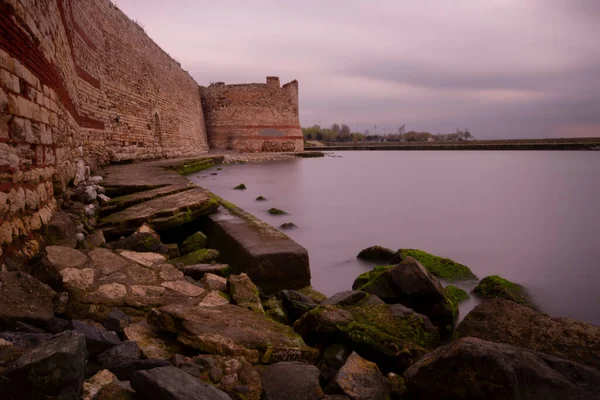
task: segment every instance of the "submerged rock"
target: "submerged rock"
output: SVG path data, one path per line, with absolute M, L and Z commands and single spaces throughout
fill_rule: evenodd
M 268 213 L 272 215 L 284 215 L 288 213 L 284 211 L 276 208 L 272 208 L 268 210 Z
M 139 395 L 148 398 L 159 400 L 181 400 L 202 399 L 229 400 L 230 398 L 227 394 L 216 388 L 203 382 L 189 374 L 177 368 L 168 366 L 142 371 L 134 372 L 131 378 L 131 385 Z
M 475 337 L 494 342 L 506 343 L 584 364 L 600 370 L 600 327 L 583 322 L 567 318 L 554 318 L 514 302 L 502 299 L 493 299 L 486 301 L 474 308 L 456 328 L 456 337 Z
M 408 369 L 404 375 L 410 399 L 440 400 L 445 399 L 520 400 L 535 400 L 592 399 L 600 397 L 600 372 L 573 362 L 506 344 L 494 343 L 476 338 L 467 337 L 439 348 L 428 354 Z
M 412 257 L 417 260 L 431 273 L 438 278 L 448 281 L 469 280 L 476 280 L 477 278 L 468 267 L 449 259 L 430 254 L 421 250 L 413 249 L 400 249 L 394 256 L 390 264 L 397 264 L 407 257 Z
M 0 379 L 0 392 L 4 399 L 11 400 L 44 398 L 57 398 L 71 400 L 78 400 L 81 394 L 84 378 L 84 369 L 86 353 L 85 339 L 80 333 L 68 331 L 56 335 L 38 346 L 27 351 L 22 355 L 4 371 L 3 375 Z
M 519 304 L 535 308 L 525 289 L 522 286 L 509 281 L 497 275 L 493 275 L 482 279 L 474 289 L 474 293 L 481 297 L 486 299 L 497 298 L 513 301 Z
M 395 252 L 391 249 L 380 246 L 372 246 L 362 250 L 357 256 L 357 258 L 365 260 L 372 260 L 387 261 L 387 262 L 391 261 L 394 256 Z
M 229 356 L 244 356 L 249 362 L 256 363 L 262 354 L 268 354 L 268 358 L 263 357 L 263 362 L 273 362 L 282 361 L 277 358 L 286 355 L 290 359 L 313 359 L 318 350 L 307 348 L 302 338 L 289 327 L 276 322 L 262 314 L 232 305 L 226 305 L 211 307 L 203 307 L 170 305 L 151 311 L 147 318 L 149 323 L 164 331 L 176 333 L 178 341 L 188 346 L 209 354 Z
M 298 228 L 296 227 L 298 226 L 291 222 L 288 222 L 281 224 L 279 228 L 282 229 L 286 230 L 291 229 Z
M 247 189 L 245 184 L 241 183 L 243 184 L 240 184 L 234 187 L 235 190 L 243 190 Z
M 315 366 L 293 361 L 277 363 L 270 366 L 263 372 L 262 377 L 263 396 L 264 400 L 279 400 L 283 399 L 290 400 L 306 400 L 321 399 L 324 395 L 319 383 L 319 371 Z
M 389 381 L 383 376 L 375 363 L 366 360 L 359 356 L 356 352 L 352 352 L 335 377 L 327 387 L 326 392 L 346 395 L 353 400 L 388 400 L 391 396 L 391 386 Z
M 337 306 L 320 306 L 302 316 L 294 325 L 294 330 L 302 335 L 308 344 L 318 344 L 323 345 L 341 343 L 345 344 L 369 360 L 375 362 L 382 368 L 402 371 L 421 357 L 429 350 L 439 345 L 440 341 L 438 330 L 431 323 L 427 317 L 399 304 L 389 305 L 351 306 L 347 307 Z
M 257 201 L 265 201 L 268 199 L 263 196 L 259 196 L 254 200 Z

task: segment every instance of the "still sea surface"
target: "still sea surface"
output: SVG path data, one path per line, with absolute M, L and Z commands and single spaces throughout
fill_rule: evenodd
M 361 249 L 377 244 L 391 248 L 416 248 L 466 264 L 480 278 L 496 274 L 526 287 L 541 310 L 553 316 L 571 317 L 600 325 L 600 152 L 556 151 L 552 152 L 536 151 L 348 151 L 332 153 L 328 157 L 256 164 L 224 166 L 222 171 L 208 170 L 189 176 L 191 180 L 230 201 L 275 227 L 291 221 L 299 227 L 285 232 L 309 251 L 313 287 L 329 296 L 350 289 L 355 278 L 374 266 L 355 258 Z M 461 305 L 461 319 L 479 302 L 473 297 Z M 290 213 L 283 216 L 272 216 L 266 212 L 272 206 Z M 232 190 L 239 183 L 244 183 L 248 190 Z M 264 202 L 254 201 L 261 194 L 269 200 Z M 458 285 L 470 291 L 474 285 Z

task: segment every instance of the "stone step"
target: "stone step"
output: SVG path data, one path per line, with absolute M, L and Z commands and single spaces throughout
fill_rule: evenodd
M 185 191 L 158 198 L 135 205 L 101 219 L 99 227 L 106 234 L 116 236 L 127 235 L 132 233 L 140 226 L 145 223 L 155 230 L 163 230 L 178 226 L 192 221 L 200 216 L 215 213 L 219 205 L 218 201 L 211 198 L 206 190 L 198 187 Z
M 143 191 L 126 195 L 113 198 L 104 206 L 99 211 L 101 217 L 123 210 L 134 205 L 158 198 L 188 190 L 194 187 L 187 183 L 177 183 L 177 184 L 165 186 L 150 190 Z

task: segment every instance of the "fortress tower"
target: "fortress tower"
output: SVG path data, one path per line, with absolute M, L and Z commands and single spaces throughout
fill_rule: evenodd
M 265 84 L 254 83 L 250 84 L 238 84 L 226 85 L 221 82 L 214 83 L 207 87 L 200 87 L 201 98 L 209 144 L 211 148 L 244 152 L 287 151 L 303 151 L 303 137 L 299 122 L 298 109 L 298 84 L 296 80 L 280 86 L 279 77 L 267 77 Z

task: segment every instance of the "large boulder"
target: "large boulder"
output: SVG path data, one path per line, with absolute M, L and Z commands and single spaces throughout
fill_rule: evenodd
M 552 400 L 575 399 L 588 400 L 600 398 L 600 372 L 577 363 L 544 354 L 505 344 L 494 343 L 475 338 L 464 338 L 439 348 L 428 354 L 406 371 L 404 375 L 407 385 L 407 389 L 411 399 L 422 400 L 462 399 L 501 400 Z
M 402 304 L 416 311 L 429 317 L 432 322 L 447 331 L 452 329 L 457 314 L 450 301 L 446 298 L 444 290 L 438 279 L 427 271 L 421 263 L 411 257 L 407 257 L 399 264 L 383 272 L 358 289 L 377 296 L 387 303 L 393 304 L 397 303 Z
M 456 328 L 456 336 L 461 337 L 475 337 L 494 342 L 505 343 L 544 353 L 584 364 L 600 370 L 600 327 L 595 325 L 567 318 L 555 318 L 508 300 L 498 299 L 493 299 L 481 303 L 470 312 Z
M 50 321 L 54 315 L 54 306 L 53 301 L 55 297 L 55 293 L 50 287 L 25 273 L 19 272 L 0 272 L 0 330 L 15 330 L 15 324 L 22 322 L 43 325 Z
M 494 275 L 483 278 L 473 290 L 476 295 L 484 299 L 500 298 L 513 301 L 525 306 L 535 308 L 532 301 L 526 291 L 522 286 L 509 281 L 497 275 Z
M 387 262 L 391 261 L 394 256 L 396 252 L 388 248 L 380 246 L 371 246 L 359 252 L 357 258 L 365 260 L 383 261 Z
M 301 337 L 289 327 L 273 320 L 261 313 L 254 312 L 244 308 L 228 304 L 214 307 L 199 307 L 193 306 L 171 305 L 152 310 L 147 318 L 149 323 L 161 330 L 177 334 L 177 339 L 183 344 L 209 354 L 229 356 L 243 356 L 249 361 L 256 364 L 260 359 L 264 363 L 302 359 L 315 360 L 318 355 L 318 350 L 307 347 Z
M 235 304 L 248 309 L 259 312 L 264 312 L 260 299 L 260 292 L 258 288 L 250 279 L 247 274 L 243 273 L 242 274 L 229 276 L 228 283 L 228 289 Z
M 64 246 L 72 248 L 75 248 L 77 244 L 76 236 L 77 232 L 75 224 L 69 215 L 63 212 L 57 212 L 45 227 L 44 230 L 44 239 L 47 245 Z
M 134 373 L 131 378 L 131 385 L 136 392 L 144 398 L 148 398 L 158 400 L 186 400 L 199 399 L 230 400 L 228 395 L 215 387 L 203 382 L 189 374 L 177 368 L 170 366 L 165 367 L 155 368 L 150 370 L 138 371 Z
M 412 257 L 417 260 L 431 273 L 435 276 L 446 281 L 475 280 L 477 279 L 476 275 L 466 266 L 449 259 L 433 255 L 421 250 L 413 249 L 399 249 L 390 264 L 397 264 L 408 257 Z
M 78 400 L 81 394 L 84 378 L 84 370 L 86 354 L 85 337 L 77 332 L 67 331 L 54 336 L 48 340 L 22 354 L 3 374 L 0 378 L 0 391 L 3 399 L 11 400 L 59 398 L 69 400 Z
M 348 396 L 351 400 L 388 400 L 391 395 L 391 384 L 381 373 L 376 364 L 366 360 L 361 357 L 354 351 L 348 358 L 335 377 L 325 390 L 329 393 L 343 394 Z
M 323 345 L 341 343 L 358 352 L 362 357 L 375 362 L 386 370 L 402 371 L 421 357 L 429 350 L 439 345 L 440 341 L 438 330 L 431 323 L 427 317 L 399 304 L 389 305 L 351 306 L 347 307 L 335 306 L 320 306 L 302 316 L 294 325 L 294 329 L 301 334 L 308 344 Z
M 308 400 L 321 399 L 324 395 L 319 383 L 319 370 L 314 366 L 299 362 L 290 361 L 278 363 L 271 365 L 263 372 L 262 377 L 263 396 L 264 400 Z

